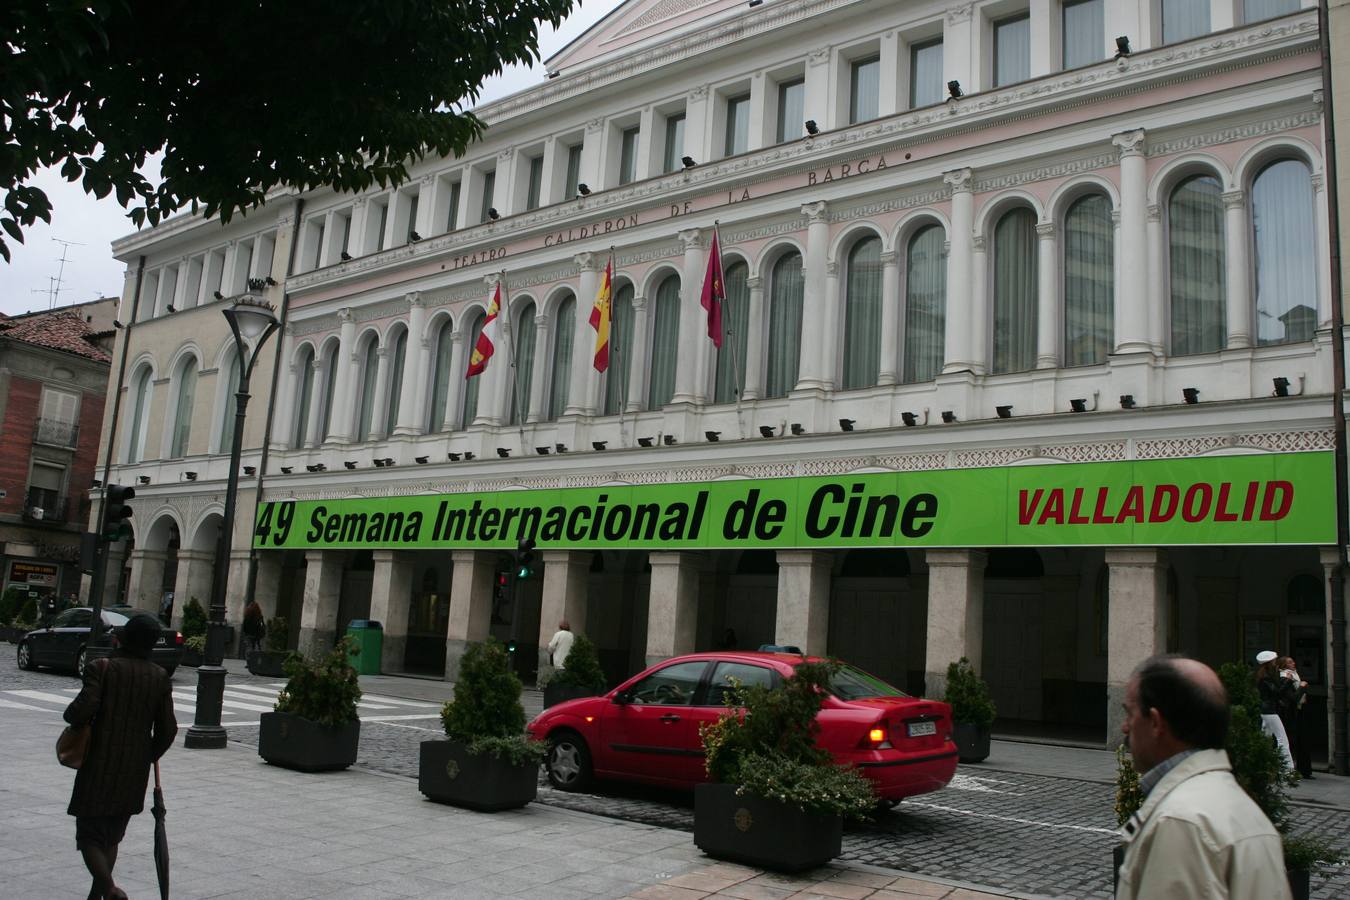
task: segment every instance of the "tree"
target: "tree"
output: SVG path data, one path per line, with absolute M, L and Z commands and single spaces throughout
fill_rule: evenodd
M 406 181 L 408 164 L 428 154 L 459 156 L 485 127 L 466 107 L 477 98 L 480 83 L 509 64 L 537 60 L 538 26 L 545 21 L 557 27 L 575 0 L 389 0 L 252 0 L 234 5 L 167 0 L 9 0 L 0 16 L 4 59 L 0 93 L 0 188 L 5 194 L 0 229 L 21 243 L 24 227 L 52 216 L 46 193 L 28 183 L 39 169 L 51 166 L 98 198 L 113 194 L 139 228 L 186 207 L 227 222 L 236 213 L 259 207 L 272 188 L 359 190 Z M 164 153 L 157 186 L 138 171 L 160 150 Z M 0 254 L 9 259 L 9 249 L 0 235 Z

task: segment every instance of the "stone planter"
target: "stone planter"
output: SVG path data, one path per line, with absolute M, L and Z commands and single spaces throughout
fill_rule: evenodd
M 323 726 L 290 713 L 268 712 L 261 714 L 258 748 L 259 755 L 270 764 L 305 772 L 333 771 L 347 768 L 356 761 L 360 729 L 359 720 L 337 727 Z
M 600 695 L 603 691 L 598 691 L 592 688 L 565 684 L 561 685 L 550 682 L 543 689 L 543 706 L 547 708 L 569 700 Z
M 841 853 L 842 819 L 838 816 L 826 816 L 806 813 L 795 807 L 756 797 L 737 797 L 735 785 L 715 784 L 700 784 L 695 787 L 695 809 L 694 836 L 696 845 L 708 855 L 716 858 L 784 872 L 802 871 L 825 864 Z
M 1297 870 L 1287 870 L 1287 878 L 1293 900 L 1309 900 L 1311 893 L 1311 871 L 1304 869 Z
M 486 754 L 472 755 L 464 744 L 450 740 L 433 740 L 420 743 L 418 789 L 431 800 L 480 811 L 497 811 L 522 807 L 537 798 L 538 764 L 514 765 Z
M 284 663 L 289 655 L 289 651 L 250 651 L 246 657 L 246 668 L 252 675 L 268 677 L 284 677 Z
M 198 651 L 184 647 L 180 661 L 181 665 L 195 668 L 204 665 L 204 655 Z
M 953 729 L 953 737 L 958 749 L 958 758 L 961 763 L 978 763 L 986 759 L 990 753 L 990 727 L 957 722 Z

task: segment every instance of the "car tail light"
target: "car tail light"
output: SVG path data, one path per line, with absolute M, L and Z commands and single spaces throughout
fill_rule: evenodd
M 184 638 L 182 632 L 174 631 L 175 643 L 180 646 L 184 644 Z
M 871 725 L 868 730 L 862 743 L 864 748 L 874 750 L 891 749 L 892 745 L 889 738 L 890 728 L 887 721 L 881 720 Z

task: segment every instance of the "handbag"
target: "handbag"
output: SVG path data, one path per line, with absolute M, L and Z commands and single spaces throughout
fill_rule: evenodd
M 77 726 L 71 725 L 64 728 L 56 742 L 56 752 L 57 758 L 61 765 L 74 769 L 78 769 L 82 766 L 90 746 L 92 734 L 92 722 Z

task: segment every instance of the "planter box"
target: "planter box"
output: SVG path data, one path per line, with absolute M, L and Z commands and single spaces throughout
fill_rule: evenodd
M 1299 869 L 1301 870 L 1287 870 L 1287 877 L 1293 900 L 1309 900 L 1311 893 L 1311 874 L 1310 870 Z
M 259 755 L 270 764 L 305 772 L 331 771 L 345 769 L 356 761 L 360 729 L 359 720 L 337 727 L 327 727 L 289 713 L 268 712 L 261 714 L 258 748 Z
M 806 813 L 795 807 L 756 797 L 737 797 L 735 785 L 705 783 L 695 786 L 695 844 L 711 857 L 784 872 L 795 872 L 817 867 L 837 857 L 841 853 L 842 819 L 838 816 L 826 816 Z
M 586 697 L 597 696 L 602 692 L 589 687 L 569 685 L 556 685 L 550 681 L 545 687 L 543 693 L 543 706 L 547 708 L 569 700 Z
M 246 668 L 252 675 L 271 677 L 284 677 L 284 663 L 289 655 L 289 651 L 250 651 L 246 657 Z
M 204 655 L 197 651 L 184 647 L 180 661 L 181 665 L 194 668 L 199 667 L 204 664 Z
M 986 759 L 990 753 L 990 728 L 986 726 L 979 726 L 960 722 L 954 723 L 953 737 L 958 749 L 958 758 L 961 763 L 978 763 Z
M 431 800 L 480 811 L 497 811 L 522 807 L 537 798 L 538 764 L 513 765 L 486 754 L 476 755 L 469 754 L 466 746 L 456 741 L 434 740 L 420 743 L 418 789 Z

